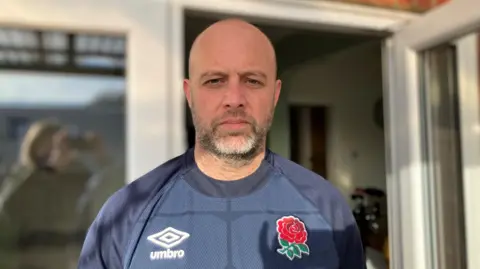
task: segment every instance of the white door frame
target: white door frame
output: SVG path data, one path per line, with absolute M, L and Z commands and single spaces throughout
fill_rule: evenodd
M 126 44 L 126 85 L 126 118 L 127 122 L 126 139 L 126 158 L 127 182 L 130 182 L 172 157 L 175 151 L 173 147 L 174 143 L 183 140 L 173 135 L 169 126 L 176 125 L 169 116 L 170 92 L 171 78 L 168 66 L 171 58 L 168 45 L 169 33 L 168 29 L 169 21 L 168 4 L 152 1 L 109 1 L 87 0 L 78 1 L 58 0 L 33 1 L 27 0 L 16 0 L 14 1 L 2 1 L 0 11 L 0 25 L 53 29 L 119 33 L 124 34 L 127 40 Z M 117 130 L 122 133 L 126 130 Z
M 184 122 L 185 115 L 184 102 L 185 98 L 182 91 L 184 74 L 184 17 L 185 11 L 191 11 L 212 13 L 225 17 L 231 16 L 240 17 L 246 17 L 255 22 L 265 22 L 288 26 L 294 26 L 302 28 L 325 29 L 331 31 L 354 32 L 366 32 L 383 36 L 395 31 L 411 20 L 417 18 L 419 14 L 403 11 L 389 10 L 380 8 L 326 1 L 296 0 L 212 0 L 170 0 L 172 7 L 171 14 L 171 54 L 174 60 L 170 63 L 173 77 L 173 90 L 171 116 L 174 122 Z M 185 149 L 186 145 L 174 142 L 175 153 L 180 155 Z M 184 137 L 183 124 L 180 129 L 175 125 L 174 132 L 177 137 Z
M 434 268 L 432 240 L 429 225 L 430 219 L 427 176 L 427 165 L 423 160 L 425 142 L 422 137 L 422 123 L 420 93 L 422 88 L 420 74 L 421 70 L 419 52 L 440 44 L 451 41 L 464 35 L 480 29 L 480 2 L 476 0 L 453 0 L 430 12 L 406 26 L 393 36 L 387 43 L 387 52 L 389 56 L 389 86 L 385 93 L 386 107 L 388 107 L 388 117 L 387 146 L 390 157 L 388 171 L 387 187 L 389 202 L 390 239 L 396 247 L 392 249 L 393 268 L 425 269 Z M 473 83 L 462 78 L 466 73 L 460 77 L 461 104 L 462 138 L 473 143 L 467 146 L 463 140 L 462 155 L 468 157 L 470 167 L 463 166 L 464 176 L 464 197 L 466 221 L 468 268 L 480 268 L 480 256 L 476 254 L 480 248 L 480 234 L 477 229 L 480 225 L 480 220 L 475 202 L 475 198 L 480 190 L 478 180 L 480 176 L 478 165 L 480 160 L 479 148 L 478 115 L 472 114 L 478 111 L 478 99 L 473 98 L 478 95 L 478 90 Z M 473 56 L 465 53 L 464 49 L 472 46 L 466 42 L 456 47 L 460 49 L 459 68 L 466 72 L 472 64 L 467 58 Z M 477 93 L 469 97 L 464 94 Z M 469 103 L 464 100 L 473 97 Z
M 480 232 L 477 231 L 480 224 L 480 203 L 478 199 L 478 193 L 480 190 L 480 155 L 480 95 L 479 90 L 480 84 L 479 48 L 479 38 L 478 34 L 472 35 L 472 34 L 460 39 L 457 44 L 458 52 L 457 56 L 458 60 L 458 65 L 457 76 L 459 79 L 459 88 L 461 92 L 459 96 L 459 101 L 462 105 L 460 108 L 462 164 L 463 168 L 463 190 L 465 210 L 466 214 L 465 218 L 467 247 L 467 262 L 468 268 L 480 268 L 480 256 L 475 254 L 475 250 L 480 250 Z
M 174 80 L 173 84 L 175 89 L 181 89 L 184 76 L 184 17 L 185 11 L 197 11 L 231 16 L 244 17 L 256 22 L 266 22 L 283 25 L 292 25 L 303 28 L 323 29 L 350 32 L 366 32 L 386 35 L 396 31 L 412 20 L 420 16 L 409 12 L 387 10 L 374 7 L 369 7 L 335 2 L 302 0 L 266 0 L 262 1 L 248 0 L 174 0 L 172 4 L 172 42 L 171 46 L 173 58 L 172 67 Z M 184 114 L 184 96 L 182 92 L 175 90 L 172 103 L 175 108 L 172 115 L 176 122 L 183 122 Z M 391 241 L 391 250 L 402 246 Z M 185 148 L 179 147 L 179 153 Z M 176 130 L 180 132 L 184 130 Z

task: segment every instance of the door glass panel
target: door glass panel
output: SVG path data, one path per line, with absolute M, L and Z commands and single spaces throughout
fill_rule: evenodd
M 465 260 L 463 196 L 463 189 L 461 167 L 459 114 L 458 109 L 458 90 L 455 69 L 456 61 L 455 46 L 445 45 L 429 50 L 424 54 L 425 66 L 425 83 L 424 92 L 426 128 L 426 157 L 428 168 L 432 217 L 431 221 L 432 245 L 437 254 L 434 260 L 439 263 L 434 268 L 465 268 Z
M 432 267 L 440 269 L 461 268 L 467 268 L 468 260 L 466 220 L 466 215 L 474 213 L 465 209 L 469 201 L 465 199 L 466 186 L 464 173 L 466 168 L 464 159 L 465 153 L 471 150 L 464 140 L 467 125 L 471 126 L 471 119 L 465 118 L 465 108 L 470 105 L 465 102 L 470 98 L 478 98 L 478 85 L 476 85 L 477 92 L 472 96 L 466 96 L 468 89 L 459 82 L 460 78 L 465 80 L 464 74 L 459 71 L 459 65 L 465 66 L 466 57 L 478 59 L 478 44 L 475 50 L 465 51 L 464 46 L 460 46 L 460 41 L 455 40 L 423 52 L 421 56 L 423 67 L 423 86 L 421 91 L 422 115 L 426 123 L 423 127 L 424 139 L 424 158 L 428 183 L 429 219 L 429 227 Z M 471 82 L 477 82 L 478 72 L 477 70 L 474 77 L 469 76 L 467 79 Z M 477 158 L 468 160 L 478 166 L 480 160 Z M 478 40 L 477 35 L 473 40 Z M 478 108 L 478 102 L 474 105 Z
M 0 27 L 0 268 L 9 269 L 27 268 L 46 269 L 60 269 L 77 268 L 77 259 L 88 227 L 107 198 L 125 183 L 125 108 L 125 37 L 116 35 L 44 29 Z

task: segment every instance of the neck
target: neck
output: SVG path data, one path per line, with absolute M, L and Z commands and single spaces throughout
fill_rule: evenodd
M 205 174 L 210 177 L 215 179 L 228 181 L 233 180 L 237 180 L 249 176 L 257 170 L 265 157 L 265 151 L 261 150 L 251 160 L 236 160 L 220 158 L 203 148 L 197 143 L 194 150 L 194 157 L 198 167 Z

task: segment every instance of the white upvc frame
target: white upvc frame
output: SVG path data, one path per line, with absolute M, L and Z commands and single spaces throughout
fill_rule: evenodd
M 480 234 L 479 230 L 480 224 L 480 202 L 479 198 L 480 184 L 480 82 L 479 73 L 480 75 L 479 57 L 479 34 L 475 33 L 466 36 L 457 41 L 458 55 L 458 68 L 457 73 L 460 92 L 459 96 L 460 108 L 462 164 L 463 168 L 463 183 L 464 187 L 463 192 L 466 216 L 465 214 L 466 235 L 468 256 L 467 262 L 468 268 L 480 268 L 480 255 L 476 255 L 480 249 Z
M 0 27 L 5 25 L 38 28 L 46 28 L 100 32 L 110 32 L 124 34 L 126 38 L 126 75 L 126 116 L 127 120 L 126 143 L 127 182 L 131 181 L 172 157 L 183 140 L 183 134 L 173 131 L 183 128 L 182 122 L 176 122 L 170 117 L 172 92 L 172 77 L 169 71 L 169 63 L 173 62 L 170 54 L 169 5 L 164 1 L 111 1 L 85 0 L 81 1 L 59 0 L 46 0 L 40 1 L 17 0 L 13 1 L 2 1 L 0 11 Z M 126 130 L 117 130 L 122 133 Z
M 387 145 L 389 158 L 387 187 L 389 202 L 389 213 L 392 268 L 427 269 L 434 268 L 433 253 L 434 249 L 430 244 L 428 193 L 428 188 L 425 175 L 426 165 L 422 160 L 424 145 L 421 128 L 422 124 L 420 94 L 421 85 L 419 52 L 440 44 L 453 41 L 480 28 L 480 2 L 476 0 L 454 0 L 430 12 L 401 29 L 387 43 L 387 51 L 389 59 L 388 88 L 385 93 L 385 97 L 388 117 Z M 467 226 L 467 247 L 469 268 L 480 268 L 480 256 L 475 254 L 480 250 L 478 228 L 480 224 L 478 213 L 478 205 L 475 205 L 474 197 L 480 190 L 478 182 L 480 175 L 478 167 L 480 160 L 479 152 L 472 152 L 479 149 L 478 117 L 472 114 L 478 111 L 478 99 L 473 99 L 478 93 L 474 96 L 462 97 L 460 101 L 462 121 L 468 119 L 462 123 L 462 156 L 468 158 L 470 167 L 464 167 L 465 192 L 465 211 Z M 472 82 L 460 76 L 460 91 L 470 94 L 474 91 Z M 462 57 L 471 57 L 472 55 L 464 56 L 462 52 L 468 45 L 458 46 Z M 464 71 L 468 63 L 464 62 L 460 67 Z M 464 143 L 472 141 L 473 147 Z

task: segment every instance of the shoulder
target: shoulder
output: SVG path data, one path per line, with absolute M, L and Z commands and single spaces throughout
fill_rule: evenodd
M 105 203 L 99 215 L 103 216 L 103 221 L 107 221 L 111 219 L 128 218 L 126 219 L 135 218 L 135 214 L 131 215 L 126 215 L 126 212 L 132 211 L 139 215 L 143 207 L 145 207 L 149 200 L 165 187 L 179 172 L 180 174 L 183 164 L 183 154 L 153 169 L 144 175 L 115 192 Z M 123 213 L 123 217 L 118 215 Z M 101 214 L 107 214 L 104 216 Z
M 323 201 L 341 201 L 339 202 L 346 201 L 344 197 L 337 188 L 337 187 L 323 177 L 306 168 L 274 153 L 273 153 L 273 166 L 291 182 L 297 189 L 299 191 L 310 199 L 316 201 L 320 199 Z
M 90 227 L 85 240 L 79 262 L 82 266 L 79 268 L 89 268 L 93 267 L 100 268 L 107 268 L 119 266 L 127 248 L 135 224 L 151 202 L 154 197 L 161 194 L 164 189 L 182 170 L 184 162 L 183 154 L 155 168 L 141 177 L 117 191 L 107 199 Z M 100 267 L 100 264 L 108 264 L 109 266 Z
M 318 174 L 272 152 L 273 156 L 273 165 L 282 175 L 286 177 L 301 195 L 317 208 L 327 221 L 331 224 L 333 229 L 338 225 L 345 226 L 349 225 L 353 221 L 353 217 L 351 214 L 351 210 L 345 198 L 337 188 L 330 182 Z

